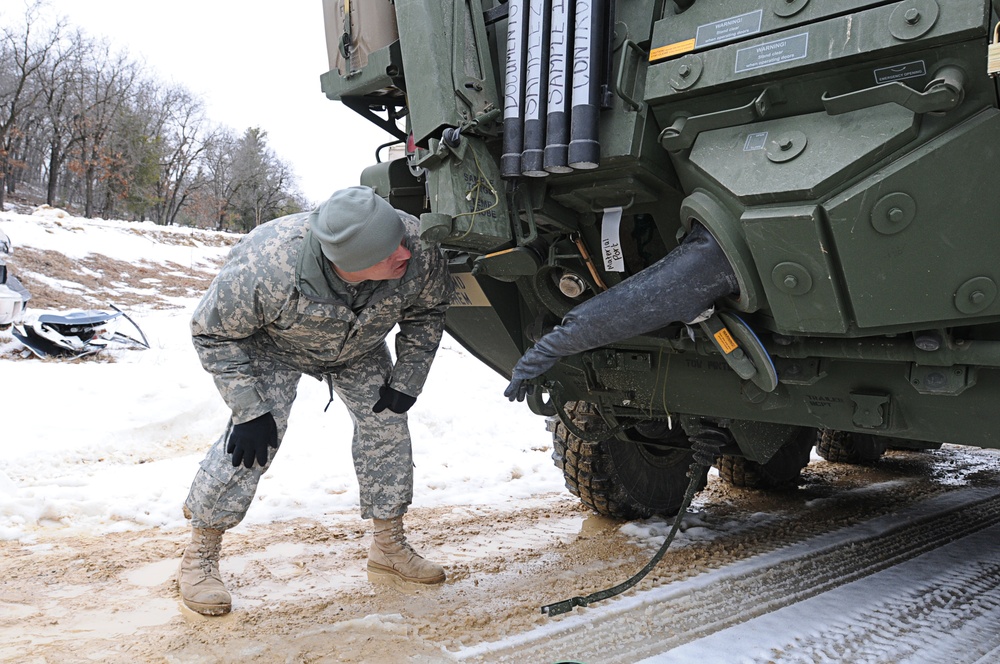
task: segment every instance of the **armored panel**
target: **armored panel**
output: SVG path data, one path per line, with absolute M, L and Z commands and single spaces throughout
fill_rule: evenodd
M 813 333 L 826 334 L 847 332 L 847 313 L 835 279 L 835 268 L 831 259 L 829 243 L 824 237 L 822 211 L 816 206 L 765 208 L 748 210 L 741 219 L 777 329 L 784 332 Z
M 1000 112 L 990 108 L 883 169 L 826 203 L 831 232 L 858 327 L 867 328 L 912 323 L 955 323 L 986 316 L 1000 316 L 1000 302 L 996 297 L 1000 273 L 995 252 L 1000 233 L 997 221 L 1000 208 L 1000 169 L 990 168 L 967 169 L 967 164 L 995 164 L 1000 137 Z
M 703 132 L 699 135 L 689 156 L 691 162 L 746 205 L 801 200 L 815 200 L 873 165 L 885 155 L 916 137 L 916 115 L 891 103 L 837 115 L 830 115 L 824 112 Z

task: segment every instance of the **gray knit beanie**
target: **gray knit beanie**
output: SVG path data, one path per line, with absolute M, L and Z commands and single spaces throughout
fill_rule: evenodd
M 397 211 L 369 187 L 356 186 L 337 191 L 310 216 L 310 228 L 320 244 L 323 254 L 340 269 L 347 272 L 354 272 L 366 269 L 387 258 L 400 246 L 404 233 L 404 225 Z

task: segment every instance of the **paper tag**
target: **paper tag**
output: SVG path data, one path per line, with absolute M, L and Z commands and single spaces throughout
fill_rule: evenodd
M 608 272 L 625 272 L 625 266 L 620 241 L 620 225 L 623 207 L 613 207 L 604 209 L 602 224 L 602 252 L 604 260 L 604 269 Z

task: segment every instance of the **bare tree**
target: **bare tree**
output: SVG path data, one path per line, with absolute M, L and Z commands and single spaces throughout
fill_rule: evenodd
M 79 99 L 72 94 L 73 90 L 79 88 L 85 72 L 84 58 L 92 43 L 79 31 L 75 31 L 62 45 L 58 56 L 38 72 L 39 84 L 42 90 L 41 107 L 46 123 L 47 155 L 46 180 L 46 204 L 55 205 L 58 193 L 58 184 L 71 149 L 83 138 L 76 130 L 76 120 L 79 116 Z
M 23 27 L 0 27 L 0 209 L 2 209 L 6 194 L 12 184 L 10 155 L 15 142 L 20 136 L 21 131 L 19 123 L 26 110 L 35 106 L 41 95 L 41 86 L 31 84 L 35 76 L 57 49 L 63 27 L 62 21 L 36 37 L 35 30 L 40 24 L 42 0 L 33 0 L 26 4 Z
M 219 128 L 206 140 L 206 148 L 202 157 L 203 168 L 200 179 L 205 184 L 202 188 L 207 205 L 212 211 L 216 231 L 224 229 L 234 207 L 234 202 L 241 184 L 235 179 L 233 159 L 239 140 L 229 128 Z
M 161 176 L 159 181 L 161 206 L 157 217 L 158 223 L 173 224 L 188 195 L 201 184 L 194 176 L 197 171 L 199 158 L 206 149 L 206 144 L 202 137 L 206 123 L 201 102 L 195 98 L 184 88 L 174 87 L 165 91 L 165 99 L 170 103 L 163 103 L 163 107 L 169 109 L 165 130 L 162 135 Z
M 100 181 L 109 175 L 115 155 L 109 151 L 106 142 L 109 130 L 114 126 L 118 114 L 132 99 L 139 74 L 139 66 L 129 59 L 126 53 L 111 54 L 109 46 L 105 40 L 89 52 L 90 57 L 79 85 L 75 92 L 79 110 L 75 124 L 80 137 L 77 150 L 78 158 L 73 165 L 82 177 L 84 184 L 84 216 L 93 218 L 95 211 L 96 188 Z

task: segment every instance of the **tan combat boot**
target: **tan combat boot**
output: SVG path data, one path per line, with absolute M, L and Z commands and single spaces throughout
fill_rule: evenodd
M 370 549 L 367 567 L 370 581 L 373 576 L 419 584 L 439 584 L 445 582 L 445 572 L 441 566 L 426 560 L 414 551 L 405 538 L 402 516 L 386 520 L 374 519 L 374 538 Z
M 223 584 L 219 570 L 219 560 L 223 530 L 193 528 L 191 541 L 188 545 L 181 560 L 178 572 L 178 583 L 184 604 L 189 608 L 201 614 L 215 616 L 231 612 L 231 596 Z

